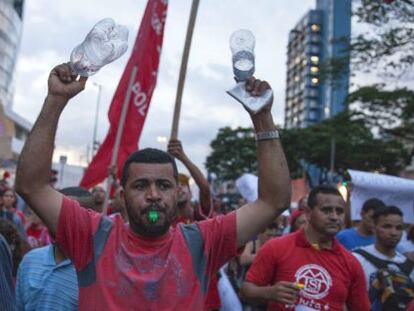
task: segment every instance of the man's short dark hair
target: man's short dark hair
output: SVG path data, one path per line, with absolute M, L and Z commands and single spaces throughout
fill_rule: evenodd
M 330 185 L 324 184 L 323 184 L 313 188 L 310 192 L 308 198 L 308 205 L 310 208 L 314 208 L 317 204 L 317 194 L 321 193 L 322 194 L 328 194 L 337 195 L 342 197 L 340 193 L 336 187 Z
M 403 217 L 403 213 L 400 208 L 391 205 L 389 206 L 384 206 L 380 207 L 376 210 L 374 212 L 373 216 L 373 220 L 375 224 L 378 222 L 379 217 L 383 216 L 394 215 L 398 215 L 402 217 Z
M 87 208 L 94 210 L 96 210 L 95 204 L 94 201 L 94 197 L 92 193 L 86 189 L 78 186 L 73 186 L 75 187 L 67 187 L 60 190 L 58 191 L 61 193 L 66 196 L 71 197 L 77 201 L 78 201 L 81 206 Z
M 178 181 L 178 172 L 175 160 L 171 155 L 164 151 L 158 149 L 150 148 L 146 148 L 133 153 L 130 155 L 124 164 L 122 173 L 121 182 L 122 186 L 125 187 L 127 181 L 129 176 L 129 166 L 133 163 L 158 164 L 166 164 L 170 163 L 173 168 L 173 172 L 175 180 Z
M 385 206 L 385 204 L 382 200 L 375 198 L 371 198 L 367 200 L 363 203 L 363 204 L 361 212 L 363 213 L 367 213 L 368 211 L 373 210 L 374 212 L 379 208 Z

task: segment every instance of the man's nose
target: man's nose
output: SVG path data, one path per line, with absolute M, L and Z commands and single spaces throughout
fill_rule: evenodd
M 156 201 L 160 200 L 160 193 L 158 188 L 155 184 L 151 184 L 148 188 L 147 195 L 147 200 L 154 201 Z
M 339 213 L 338 213 L 335 211 L 332 212 L 328 215 L 330 215 L 330 219 L 333 220 L 338 220 L 339 218 Z
M 399 235 L 399 230 L 396 228 L 391 228 L 391 231 L 390 232 L 392 236 L 396 236 Z

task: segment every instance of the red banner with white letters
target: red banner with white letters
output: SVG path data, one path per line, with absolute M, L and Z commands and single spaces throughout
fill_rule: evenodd
M 116 162 L 119 176 L 124 162 L 130 154 L 138 150 L 138 142 L 145 120 L 154 88 L 155 88 L 162 44 L 168 4 L 168 0 L 149 0 L 136 38 L 132 53 L 125 69 L 113 98 L 108 114 L 110 125 L 109 131 L 103 143 L 100 147 L 96 155 L 86 170 L 80 184 L 81 187 L 90 188 L 107 178 L 110 164 L 115 143 L 115 139 L 120 120 L 122 108 L 128 89 L 129 82 L 133 68 L 137 66 L 138 70 L 132 86 L 132 92 L 128 104 L 127 113 L 122 136 Z

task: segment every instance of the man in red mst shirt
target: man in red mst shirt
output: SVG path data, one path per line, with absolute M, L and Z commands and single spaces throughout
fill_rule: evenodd
M 254 114 L 249 112 L 257 135 L 259 194 L 257 201 L 250 203 L 231 213 L 194 224 L 181 224 L 174 228 L 169 227 L 176 215 L 178 191 L 177 182 L 177 170 L 174 159 L 168 153 L 155 149 L 144 149 L 132 154 L 124 164 L 121 182 L 129 220 L 129 226 L 118 215 L 112 218 L 80 207 L 78 203 L 64 196 L 52 188 L 48 183 L 49 170 L 52 158 L 54 140 L 59 118 L 69 100 L 84 89 L 87 78 L 73 76 L 69 64 L 62 64 L 52 69 L 48 82 L 48 93 L 42 109 L 20 155 L 16 179 L 16 190 L 40 217 L 56 237 L 56 241 L 75 265 L 79 286 L 79 310 L 202 310 L 208 286 L 211 278 L 223 264 L 236 254 L 238 249 L 268 226 L 290 204 L 290 180 L 286 162 L 271 113 L 272 99 L 258 112 Z M 270 87 L 266 82 L 250 78 L 246 84 L 246 90 L 253 96 L 259 96 Z
M 337 189 L 331 186 L 322 185 L 315 188 L 310 192 L 306 209 L 307 223 L 305 227 L 293 233 L 283 237 L 270 240 L 260 249 L 248 272 L 242 288 L 242 294 L 245 298 L 258 303 L 268 302 L 268 310 L 319 310 L 342 311 L 346 305 L 348 311 L 370 311 L 370 305 L 365 283 L 364 274 L 360 265 L 353 255 L 344 248 L 335 238 L 336 233 L 341 229 L 344 221 L 345 202 Z

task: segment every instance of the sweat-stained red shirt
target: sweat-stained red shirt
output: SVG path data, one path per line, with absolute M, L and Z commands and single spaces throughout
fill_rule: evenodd
M 304 306 L 312 310 L 319 310 L 342 311 L 344 305 L 348 305 L 348 310 L 369 311 L 370 305 L 363 272 L 359 263 L 353 255 L 349 252 L 334 238 L 331 249 L 318 250 L 311 246 L 305 237 L 304 228 L 294 233 L 278 238 L 271 239 L 261 247 L 252 264 L 246 276 L 246 280 L 258 286 L 269 286 L 281 281 L 296 282 L 304 285 L 295 304 L 296 310 L 301 310 L 299 306 Z M 267 310 L 293 310 L 292 306 L 287 306 L 281 303 L 270 302 Z
M 220 309 L 221 305 L 220 294 L 219 296 L 218 287 L 218 279 L 217 274 L 214 274 L 211 279 L 209 286 L 207 295 L 205 301 L 204 311 L 208 311 L 211 310 Z M 175 228 L 179 224 L 188 224 L 192 223 L 191 219 L 184 216 L 181 216 L 176 218 L 172 224 L 172 227 Z
M 80 207 L 77 202 L 64 197 L 58 225 L 56 241 L 74 263 L 77 272 L 79 287 L 79 310 L 147 310 L 202 310 L 210 279 L 224 263 L 237 254 L 236 227 L 236 217 L 235 213 L 188 225 L 179 225 L 160 238 L 146 238 L 133 233 L 119 215 L 111 218 Z

